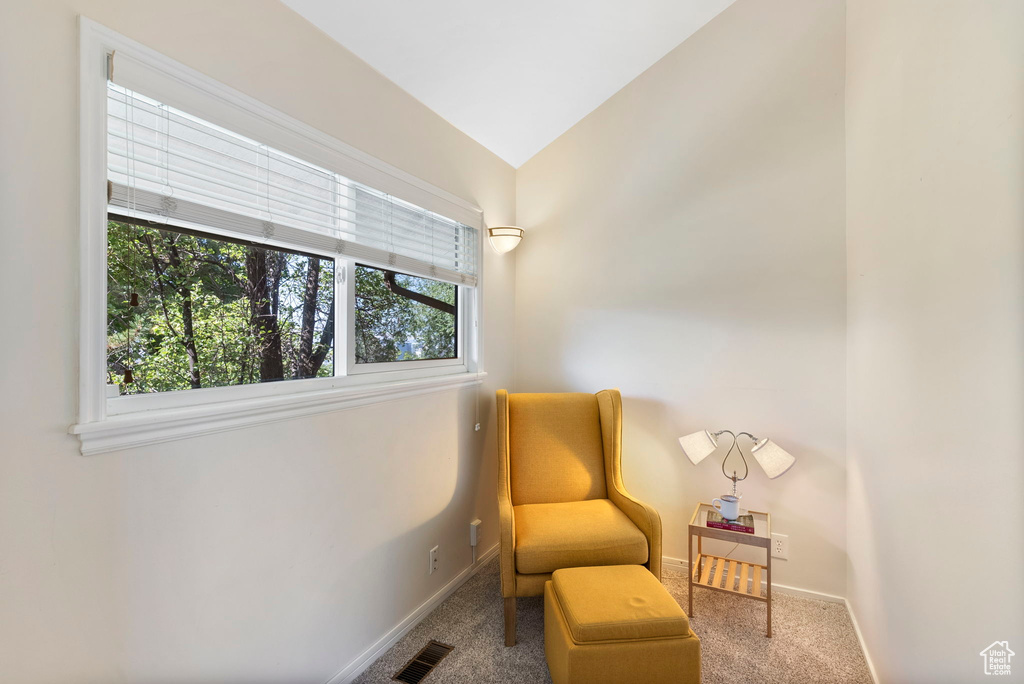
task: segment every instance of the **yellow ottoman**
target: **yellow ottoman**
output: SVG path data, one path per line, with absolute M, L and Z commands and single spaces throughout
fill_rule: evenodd
M 700 641 L 690 628 L 688 617 L 658 580 L 643 566 L 622 565 L 558 569 L 545 584 L 545 655 L 554 684 L 594 684 L 603 682 L 619 684 L 699 684 L 701 677 Z

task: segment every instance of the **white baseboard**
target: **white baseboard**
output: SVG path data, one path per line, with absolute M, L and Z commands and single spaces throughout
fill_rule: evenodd
M 855 614 L 847 598 L 844 601 L 862 651 L 868 666 L 874 684 L 879 684 L 879 679 L 873 662 L 870 656 Z
M 482 566 L 498 554 L 499 545 L 495 544 L 480 556 L 476 562 L 462 571 L 377 641 L 326 682 L 326 684 L 349 684 L 379 657 L 423 620 L 430 612 L 479 571 Z
M 798 597 L 835 603 L 839 603 L 844 605 L 850 618 L 862 652 L 865 658 L 872 679 L 875 684 L 879 682 L 877 674 L 865 643 L 855 615 L 847 598 L 816 591 L 773 583 L 772 587 L 773 591 Z M 663 557 L 663 566 L 671 567 L 687 574 L 689 565 L 687 560 L 669 557 Z
M 349 684 L 381 655 L 385 652 L 423 620 L 430 612 L 479 571 L 482 566 L 497 555 L 499 548 L 496 543 L 480 557 L 476 563 L 466 568 L 426 601 L 422 604 L 329 680 L 325 684 Z M 847 599 L 842 597 L 806 589 L 778 584 L 772 584 L 773 591 L 804 598 L 843 604 L 848 613 L 871 676 L 874 683 L 878 684 L 879 680 L 855 615 Z M 688 570 L 688 562 L 684 559 L 663 557 L 663 565 L 677 569 L 685 574 Z

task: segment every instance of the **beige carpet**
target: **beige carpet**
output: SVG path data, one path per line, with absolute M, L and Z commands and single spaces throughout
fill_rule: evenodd
M 764 637 L 765 615 L 764 604 L 718 592 L 696 591 L 692 627 L 702 641 L 703 681 L 707 684 L 733 684 L 789 682 L 822 684 L 835 682 L 871 684 L 870 676 L 844 605 L 792 597 L 776 592 L 773 603 L 773 638 Z M 425 680 L 423 684 L 450 684 L 466 682 L 550 683 L 543 650 L 543 607 L 541 598 L 518 599 L 518 644 L 512 648 L 503 647 L 503 611 L 497 563 L 495 558 L 355 680 L 362 683 L 389 683 L 394 674 L 431 638 L 456 647 Z M 685 610 L 688 590 L 685 575 L 668 568 L 663 583 Z

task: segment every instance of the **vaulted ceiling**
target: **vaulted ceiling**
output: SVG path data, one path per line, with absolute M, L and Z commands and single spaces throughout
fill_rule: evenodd
M 283 2 L 458 128 L 517 168 L 731 4 L 734 0 L 522 0 L 507 2 L 479 0 L 283 0 Z

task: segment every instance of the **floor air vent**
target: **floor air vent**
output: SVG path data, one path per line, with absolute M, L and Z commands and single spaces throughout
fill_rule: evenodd
M 418 684 L 439 664 L 442 659 L 452 651 L 454 647 L 432 640 L 399 671 L 394 675 L 393 680 L 410 684 Z

